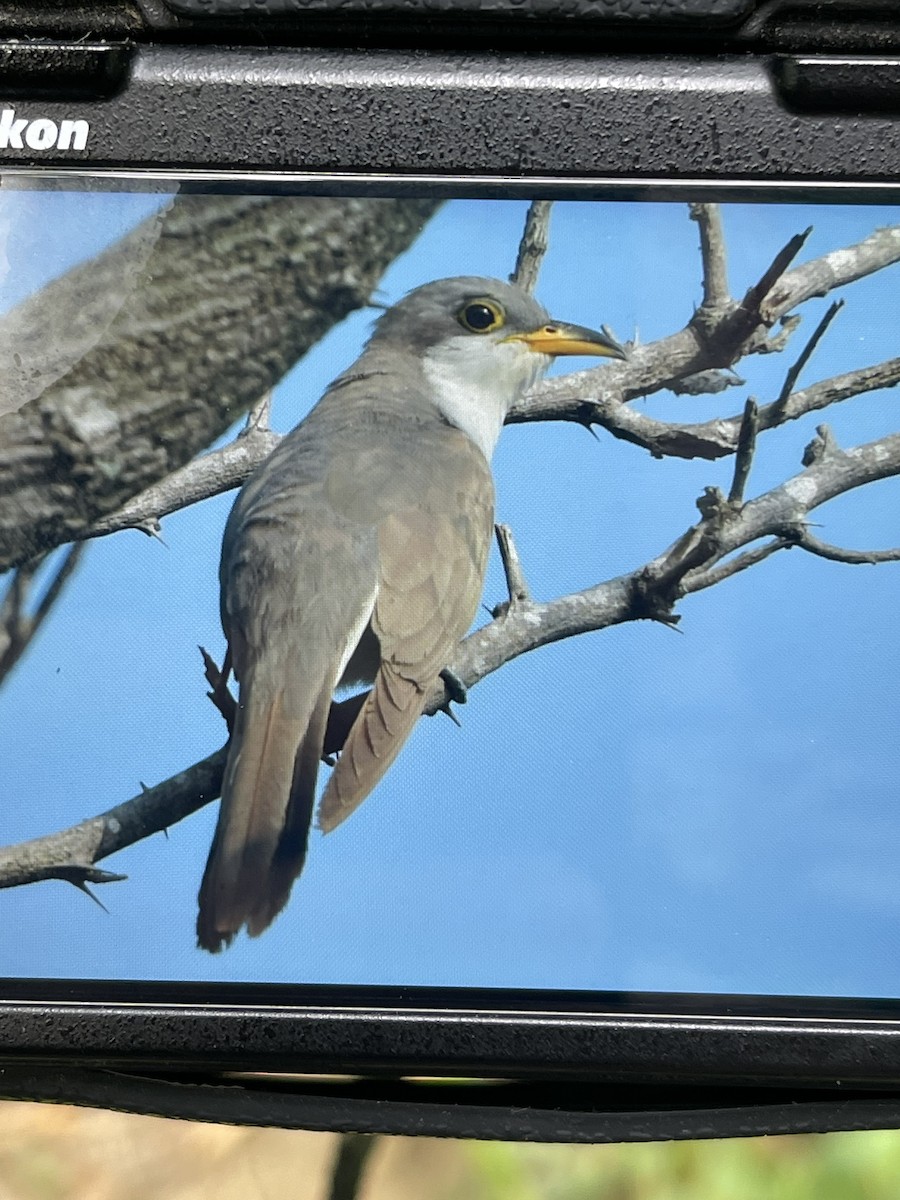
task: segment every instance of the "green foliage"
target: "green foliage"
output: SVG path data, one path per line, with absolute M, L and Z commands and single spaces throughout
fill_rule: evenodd
M 595 1146 L 539 1146 L 498 1143 L 470 1143 L 464 1148 L 472 1169 L 466 1200 L 699 1200 L 860 1200 L 895 1200 L 900 1192 L 900 1131 L 873 1132 L 711 1141 Z

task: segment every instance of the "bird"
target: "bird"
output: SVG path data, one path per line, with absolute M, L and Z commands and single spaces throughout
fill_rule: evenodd
M 221 618 L 239 694 L 223 778 L 217 825 L 199 893 L 197 944 L 212 953 L 224 949 L 244 927 L 250 936 L 260 935 L 283 909 L 304 864 L 330 707 L 339 688 L 369 685 L 319 802 L 318 827 L 328 833 L 358 807 L 392 764 L 477 612 L 493 529 L 495 489 L 489 460 L 509 409 L 561 355 L 627 356 L 610 334 L 557 321 L 522 287 L 495 279 L 465 276 L 425 283 L 381 314 L 357 361 L 335 379 L 303 420 L 253 473 L 238 494 L 224 530 L 219 574 Z

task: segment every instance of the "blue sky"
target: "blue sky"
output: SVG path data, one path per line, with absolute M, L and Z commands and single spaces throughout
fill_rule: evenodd
M 543 649 L 509 665 L 473 690 L 459 730 L 443 717 L 422 721 L 387 778 L 349 821 L 327 837 L 314 833 L 308 865 L 285 912 L 266 934 L 212 958 L 194 948 L 195 898 L 215 820 L 213 807 L 103 863 L 130 879 L 99 890 L 108 914 L 61 882 L 0 892 L 0 975 L 753 992 L 900 996 L 898 752 L 900 566 L 848 567 L 791 551 L 682 604 L 681 632 L 635 623 Z M 205 697 L 197 643 L 222 656 L 216 577 L 219 541 L 232 498 L 225 495 L 163 520 L 164 545 L 128 531 L 91 545 L 81 572 L 17 672 L 0 692 L 0 843 L 38 836 L 92 815 L 181 769 L 223 743 L 222 721 Z M 694 500 L 707 484 L 728 485 L 731 464 L 653 460 L 638 448 L 564 424 L 505 429 L 494 460 L 499 518 L 512 526 L 534 594 L 549 598 L 635 568 L 667 545 L 695 519 Z M 683 204 L 560 202 L 537 294 L 554 316 L 649 341 L 682 327 L 701 298 L 696 228 Z M 161 201 L 148 195 L 0 192 L 0 228 L 10 269 L 0 283 L 2 309 L 127 231 Z M 448 203 L 381 282 L 388 302 L 428 279 L 468 272 L 506 277 L 512 267 L 526 206 L 517 200 Z M 741 294 L 793 232 L 815 226 L 801 259 L 850 243 L 900 218 L 900 208 L 735 205 L 724 208 L 732 291 Z M 800 379 L 803 384 L 898 354 L 900 266 L 844 289 L 847 302 Z M 369 310 L 349 317 L 288 374 L 275 395 L 273 425 L 288 430 L 359 351 L 374 316 Z M 896 480 L 836 501 L 816 514 L 827 540 L 864 548 L 900 543 Z M 747 394 L 771 400 L 803 342 L 787 352 L 740 364 L 748 385 L 717 397 L 654 396 L 641 407 L 659 417 L 691 421 L 739 411 Z M 749 497 L 796 473 L 820 415 L 763 437 L 748 488 Z M 871 394 L 834 408 L 825 417 L 844 446 L 898 430 L 896 391 Z M 489 605 L 504 597 L 496 555 L 484 589 Z M 806 304 L 800 340 L 809 333 L 828 301 Z M 570 359 L 558 371 L 591 365 Z

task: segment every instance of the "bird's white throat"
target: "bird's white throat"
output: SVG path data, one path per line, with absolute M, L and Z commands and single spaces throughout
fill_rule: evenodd
M 424 356 L 423 369 L 438 408 L 445 418 L 465 433 L 481 450 L 486 459 L 490 460 L 503 423 L 510 408 L 545 372 L 551 360 L 549 356 L 532 351 L 523 342 L 500 342 L 489 337 L 477 338 L 470 335 L 462 335 L 435 345 Z

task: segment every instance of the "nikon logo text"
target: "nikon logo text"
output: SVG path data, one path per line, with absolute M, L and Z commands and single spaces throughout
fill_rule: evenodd
M 89 123 L 85 120 L 63 120 L 58 123 L 48 118 L 29 119 L 16 117 L 15 109 L 5 108 L 0 115 L 0 150 L 11 149 L 20 150 L 26 148 L 37 151 L 53 149 L 68 150 L 85 150 L 89 133 Z

